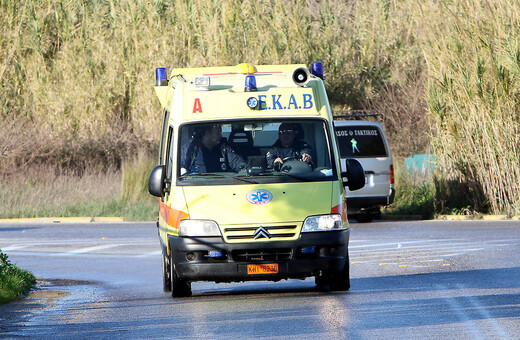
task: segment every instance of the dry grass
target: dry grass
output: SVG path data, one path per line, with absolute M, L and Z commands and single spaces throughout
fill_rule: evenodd
M 154 67 L 165 66 L 171 71 L 178 67 L 189 67 L 237 64 L 246 61 L 259 64 L 324 62 L 329 95 L 333 102 L 359 109 L 384 101 L 384 83 L 400 84 L 403 70 L 416 66 L 400 55 L 401 48 L 410 38 L 410 31 L 394 18 L 405 10 L 386 1 L 351 2 L 333 1 L 320 2 L 301 0 L 288 2 L 280 0 L 260 1 L 166 1 L 144 2 L 132 0 L 114 0 L 107 2 L 54 1 L 28 2 L 1 1 L 0 6 L 0 46 L 4 52 L 0 57 L 0 121 L 14 117 L 25 124 L 24 129 L 10 130 L 28 132 L 35 137 L 37 148 L 28 147 L 25 143 L 12 145 L 0 163 L 13 164 L 30 149 L 29 161 L 46 161 L 85 168 L 85 157 L 95 163 L 106 159 L 113 165 L 120 165 L 122 160 L 141 149 L 152 153 L 157 144 L 158 127 L 160 123 L 160 108 L 153 92 Z M 247 37 L 247 53 L 244 47 L 244 32 Z M 400 111 L 395 110 L 388 114 L 399 115 Z M 402 96 L 393 94 L 396 101 Z
M 32 167 L 22 174 L 2 178 L 0 185 L 0 218 L 19 217 L 54 216 L 66 216 L 75 210 L 79 210 L 93 202 L 99 204 L 119 199 L 121 191 L 121 172 L 111 171 L 104 173 L 85 173 L 81 176 L 60 174 L 56 175 L 53 169 L 42 167 Z M 87 216 L 94 216 L 96 211 L 82 211 Z
M 430 0 L 417 2 L 412 0 L 323 1 L 305 0 L 140 1 L 122 0 L 83 2 L 76 0 L 26 1 L 0 0 L 0 175 L 16 173 L 20 167 L 47 165 L 50 173 L 85 176 L 94 169 L 102 173 L 117 168 L 140 153 L 156 154 L 160 122 L 160 108 L 153 91 L 155 67 L 166 66 L 171 73 L 174 68 L 237 64 L 246 61 L 258 64 L 324 62 L 329 98 L 336 107 L 380 110 L 386 114 L 385 124 L 394 155 L 399 159 L 432 149 L 444 171 L 438 189 L 458 182 L 475 197 L 473 209 L 512 213 L 520 211 L 520 120 L 517 100 L 520 90 L 519 1 L 470 0 L 466 1 Z M 247 53 L 244 48 L 243 33 L 247 36 Z
M 425 54 L 429 72 L 427 87 L 428 103 L 434 129 L 438 132 L 431 139 L 432 145 L 444 168 L 446 181 L 453 183 L 462 183 L 466 193 L 474 197 L 475 206 L 469 207 L 479 212 L 489 207 L 492 212 L 514 214 L 520 212 L 520 110 L 518 99 L 520 92 L 520 47 L 518 43 L 520 36 L 520 1 L 502 1 L 498 2 L 474 0 L 450 3 L 442 2 L 432 4 L 422 9 L 446 20 L 423 22 L 425 35 Z

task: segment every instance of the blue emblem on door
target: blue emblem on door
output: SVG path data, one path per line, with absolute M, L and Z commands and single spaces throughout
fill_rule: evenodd
M 273 195 L 269 191 L 261 189 L 256 189 L 258 190 L 253 190 L 248 193 L 246 197 L 246 198 L 251 204 L 260 205 L 266 204 L 270 202 L 273 198 Z

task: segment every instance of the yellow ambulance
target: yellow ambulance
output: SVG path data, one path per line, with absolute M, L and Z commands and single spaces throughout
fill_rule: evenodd
M 347 171 L 341 174 L 339 153 L 330 108 L 323 82 L 323 65 L 314 62 L 309 69 L 304 65 L 271 65 L 257 66 L 249 64 L 221 67 L 174 69 L 168 78 L 165 67 L 156 69 L 156 92 L 163 110 L 162 130 L 160 140 L 159 163 L 151 172 L 148 185 L 150 194 L 159 197 L 158 231 L 162 248 L 163 288 L 174 297 L 191 296 L 191 283 L 196 281 L 235 282 L 254 280 L 278 281 L 284 279 L 303 279 L 314 276 L 317 285 L 328 286 L 330 290 L 348 290 L 350 286 L 348 247 L 350 232 L 346 213 L 345 186 L 354 191 L 364 186 L 365 180 L 363 169 L 357 160 L 348 160 Z

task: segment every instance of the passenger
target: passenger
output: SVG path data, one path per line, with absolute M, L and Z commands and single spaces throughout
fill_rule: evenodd
M 297 125 L 292 123 L 282 123 L 279 127 L 279 138 L 268 151 L 266 155 L 266 158 L 268 166 L 278 171 L 280 170 L 284 162 L 288 160 L 298 160 L 306 162 L 312 165 L 313 153 L 311 146 L 304 141 L 296 139 L 298 132 Z
M 196 129 L 192 140 L 184 145 L 181 150 L 181 174 L 190 173 L 201 173 L 218 172 L 233 171 L 238 172 L 246 167 L 246 162 L 231 147 L 227 145 L 226 140 L 222 136 L 222 129 L 220 125 L 208 125 L 203 127 Z

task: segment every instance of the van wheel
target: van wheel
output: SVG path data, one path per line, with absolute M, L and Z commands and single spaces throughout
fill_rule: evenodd
M 330 279 L 329 288 L 332 291 L 347 291 L 351 288 L 350 287 L 349 261 L 347 256 L 347 261 L 346 261 L 344 269 L 342 271 L 332 274 Z
M 334 273 L 324 273 L 320 275 L 315 277 L 315 284 L 319 287 L 328 286 L 329 291 L 346 291 L 350 289 L 349 257 L 347 256 L 344 268 L 340 272 Z
M 172 258 L 170 260 L 171 283 L 171 293 L 172 297 L 188 297 L 192 295 L 191 287 L 191 283 L 189 281 L 179 278 L 174 266 Z
M 162 257 L 162 264 L 163 284 L 163 288 L 164 292 L 171 292 L 171 274 L 170 267 L 168 259 L 168 258 L 163 252 Z
M 355 218 L 358 222 L 363 223 L 367 223 L 371 222 L 374 218 L 374 215 L 370 213 L 361 213 L 363 214 L 359 214 L 355 215 Z

